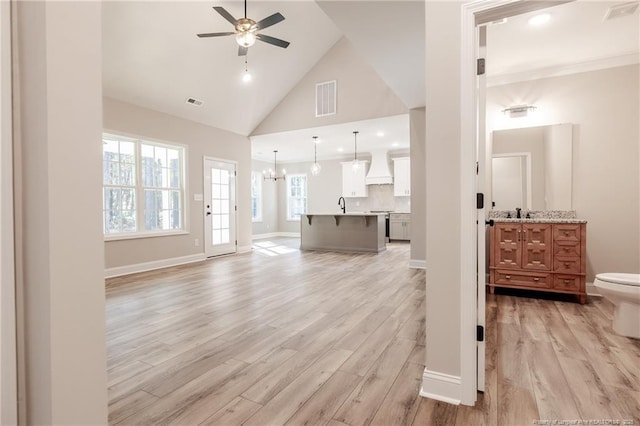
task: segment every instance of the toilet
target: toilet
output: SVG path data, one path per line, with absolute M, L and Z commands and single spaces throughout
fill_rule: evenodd
M 616 333 L 625 336 L 640 339 L 640 274 L 616 273 L 604 273 L 596 275 L 594 284 L 602 296 L 606 298 L 614 304 L 614 311 L 613 328 Z

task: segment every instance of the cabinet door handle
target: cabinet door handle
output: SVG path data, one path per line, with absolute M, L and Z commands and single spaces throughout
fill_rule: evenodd
M 565 267 L 569 267 L 570 266 L 570 262 L 564 262 Z
M 505 279 L 510 280 L 511 278 L 511 276 L 509 275 L 505 275 Z
M 564 279 L 564 283 L 567 284 L 571 283 L 572 280 L 566 279 Z
M 534 282 L 538 282 L 540 279 L 541 278 L 535 277 L 533 279 Z
M 567 231 L 565 231 L 564 234 L 565 236 L 569 236 L 569 232 Z
M 569 252 L 571 250 L 567 247 L 565 247 L 564 250 L 565 252 Z

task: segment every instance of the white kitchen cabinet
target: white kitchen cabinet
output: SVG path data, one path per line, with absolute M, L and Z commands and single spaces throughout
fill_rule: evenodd
M 393 158 L 394 166 L 394 196 L 411 196 L 411 189 L 410 185 L 411 181 L 410 176 L 410 157 L 400 157 L 398 158 Z
M 342 196 L 346 198 L 368 197 L 368 188 L 366 184 L 367 161 L 360 161 L 360 167 L 356 170 L 353 169 L 352 162 L 342 162 Z
M 410 213 L 391 213 L 389 219 L 389 240 L 410 240 L 411 218 Z

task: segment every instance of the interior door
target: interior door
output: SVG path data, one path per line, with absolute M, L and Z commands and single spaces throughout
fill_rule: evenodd
M 205 244 L 205 255 L 209 257 L 233 253 L 237 252 L 236 227 L 236 163 L 217 159 L 205 158 L 204 163 L 204 186 Z
M 477 84 L 478 91 L 477 112 L 477 166 L 476 185 L 477 193 L 485 194 L 487 174 L 486 169 L 486 95 L 486 76 L 484 72 L 478 73 Z M 486 294 L 486 243 L 485 206 L 477 209 L 477 317 L 477 326 L 484 330 L 486 320 L 485 316 Z M 478 339 L 477 344 L 477 391 L 485 391 L 485 339 Z M 486 26 L 478 26 L 478 45 L 477 58 L 486 58 Z

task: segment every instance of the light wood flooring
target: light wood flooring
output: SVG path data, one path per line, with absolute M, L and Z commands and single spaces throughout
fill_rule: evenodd
M 214 259 L 199 263 L 111 279 L 107 283 L 107 332 L 110 424 L 313 425 L 530 425 L 540 419 L 602 419 L 631 420 L 640 426 L 640 341 L 614 335 L 611 328 L 612 305 L 599 298 L 590 298 L 588 305 L 497 294 L 487 298 L 487 388 L 474 407 L 455 406 L 419 397 L 425 354 L 425 272 L 408 269 L 409 244 L 392 244 L 381 254 L 344 254 L 297 251 L 298 239 L 264 240 L 252 253 Z

